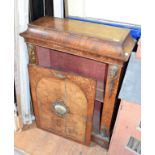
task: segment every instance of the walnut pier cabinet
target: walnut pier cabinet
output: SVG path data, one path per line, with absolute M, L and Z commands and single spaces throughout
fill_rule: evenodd
M 34 112 L 35 112 L 36 122 L 38 127 L 86 145 L 90 145 L 90 141 L 92 140 L 107 148 L 111 133 L 111 126 L 113 114 L 115 110 L 115 105 L 120 79 L 124 64 L 128 59 L 132 50 L 135 45 L 135 42 L 130 35 L 130 30 L 109 26 L 85 22 L 74 20 L 54 18 L 45 16 L 29 24 L 27 31 L 20 34 L 25 40 L 27 44 L 29 53 L 29 73 L 31 90 Z

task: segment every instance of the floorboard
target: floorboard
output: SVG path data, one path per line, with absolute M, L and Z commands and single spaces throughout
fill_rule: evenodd
M 22 150 L 28 154 L 33 155 L 107 155 L 107 151 L 103 148 L 99 146 L 94 143 L 89 147 L 82 145 L 72 141 L 59 136 L 53 134 L 42 130 L 37 128 L 33 128 L 28 130 L 16 133 L 15 134 L 15 148 L 17 148 L 20 150 Z

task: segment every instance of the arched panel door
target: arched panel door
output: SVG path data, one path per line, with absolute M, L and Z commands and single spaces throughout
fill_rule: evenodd
M 94 104 L 95 97 L 96 83 L 94 80 L 77 75 L 69 73 L 41 67 L 34 65 L 29 65 L 29 69 L 31 88 L 34 108 L 35 114 L 37 118 L 36 119 L 38 127 L 52 132 L 70 139 L 89 145 L 91 136 L 92 121 Z

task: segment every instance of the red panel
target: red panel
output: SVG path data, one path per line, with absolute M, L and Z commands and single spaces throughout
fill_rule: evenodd
M 51 66 L 50 54 L 50 50 L 49 49 L 36 46 L 36 52 L 38 64 L 42 66 L 49 67 Z
M 59 52 L 54 50 L 50 50 L 45 48 L 38 47 L 36 48 L 38 60 L 38 64 L 43 66 L 56 68 L 57 69 L 61 69 L 61 70 L 73 72 L 84 76 L 93 78 L 97 80 L 104 81 L 105 79 L 105 77 L 106 65 L 103 63 L 88 59 L 80 57 L 65 53 Z M 50 52 L 50 57 L 49 55 Z

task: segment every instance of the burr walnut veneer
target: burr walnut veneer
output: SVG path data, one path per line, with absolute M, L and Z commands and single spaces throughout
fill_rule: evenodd
M 48 17 L 43 17 L 29 24 L 27 31 L 21 33 L 25 40 L 28 46 L 30 62 L 29 68 L 30 81 L 34 110 L 38 127 L 84 144 L 89 145 L 91 138 L 107 148 L 108 144 L 111 132 L 111 125 L 119 83 L 124 64 L 128 59 L 135 44 L 135 42 L 130 36 L 130 30 L 103 25 L 73 20 Z

